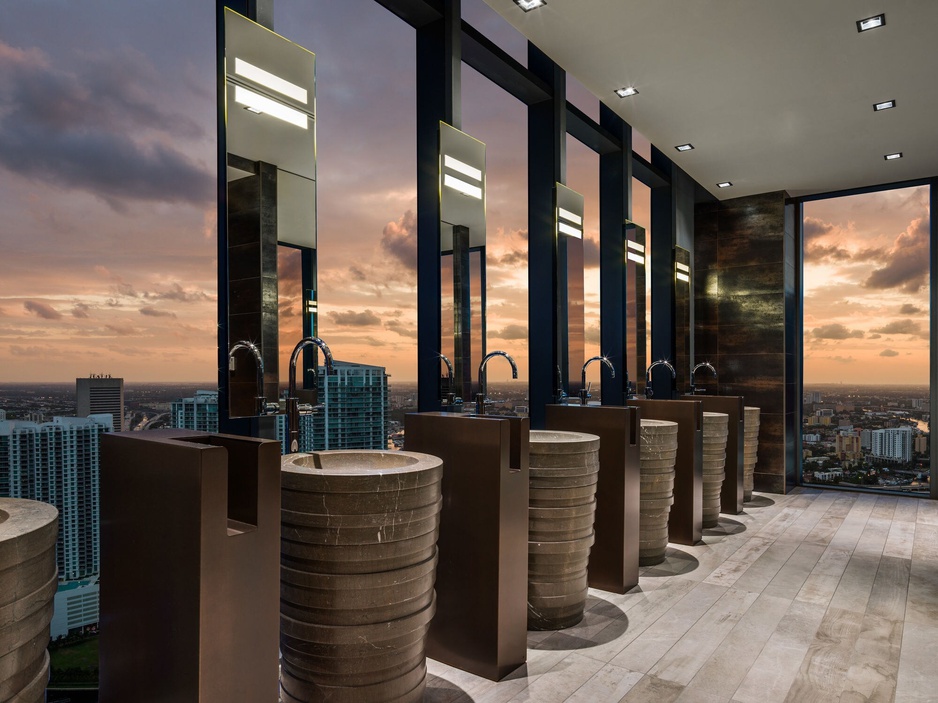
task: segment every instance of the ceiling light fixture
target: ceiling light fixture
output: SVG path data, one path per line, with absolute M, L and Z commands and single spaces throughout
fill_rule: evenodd
M 613 92 L 621 98 L 629 97 L 637 94 L 640 92 L 635 88 L 630 86 L 617 89 Z
M 726 181 L 728 182 L 721 182 L 716 184 L 718 188 L 726 188 L 731 187 L 734 183 Z
M 694 149 L 693 145 L 689 143 L 678 145 L 674 148 L 679 152 L 684 152 L 689 151 Z
M 896 107 L 896 100 L 889 100 L 883 102 L 875 103 L 873 106 L 874 111 L 880 111 Z
M 880 27 L 885 25 L 885 14 L 880 14 L 856 22 L 858 32 L 863 32 Z
M 528 12 L 532 10 L 547 5 L 546 0 L 513 0 L 523 11 Z
M 308 129 L 308 116 L 304 113 L 249 90 L 240 86 L 235 86 L 235 101 L 245 106 L 258 114 L 264 113 L 304 129 Z
M 899 159 L 903 157 L 903 152 L 895 152 L 897 153 L 892 153 L 884 155 L 884 159 L 888 161 L 893 160 Z

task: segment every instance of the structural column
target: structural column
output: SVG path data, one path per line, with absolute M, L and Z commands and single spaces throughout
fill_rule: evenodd
M 545 406 L 553 402 L 563 355 L 561 351 L 562 338 L 559 327 L 560 311 L 558 250 L 554 215 L 554 185 L 565 180 L 566 156 L 565 152 L 566 122 L 565 72 L 533 44 L 528 44 L 528 69 L 549 86 L 551 97 L 528 106 L 528 203 L 529 223 L 528 240 L 529 262 L 529 388 L 531 428 L 545 427 Z
M 417 77 L 417 282 L 418 410 L 422 412 L 440 410 L 441 276 L 440 256 L 441 226 L 439 155 L 439 123 L 443 122 L 460 128 L 461 23 L 460 0 L 442 0 L 443 17 L 417 29 L 416 73 Z
M 619 140 L 622 145 L 621 150 L 600 155 L 600 305 L 601 351 L 609 357 L 616 369 L 616 377 L 612 379 L 606 367 L 602 366 L 602 404 L 607 405 L 623 405 L 625 400 L 627 377 L 626 353 L 627 347 L 627 308 L 625 222 L 631 219 L 632 151 L 632 128 L 602 102 L 600 108 L 600 126 Z

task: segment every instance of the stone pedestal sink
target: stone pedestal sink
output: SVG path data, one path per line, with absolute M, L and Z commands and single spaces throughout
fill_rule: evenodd
M 673 496 L 675 468 L 678 445 L 678 423 L 669 421 L 642 418 L 640 455 L 641 475 L 639 563 L 643 566 L 658 564 L 664 560 L 668 541 L 668 525 L 671 506 L 674 501 Z
M 0 498 L 0 700 L 36 703 L 45 700 L 45 689 L 49 679 L 49 657 L 47 651 L 54 599 L 58 584 L 55 549 L 59 511 L 50 504 L 30 500 Z
M 282 662 L 281 697 L 287 702 L 332 701 L 421 701 L 426 679 L 425 638 L 435 607 L 434 586 L 441 493 L 442 461 L 422 453 L 354 450 L 287 455 L 282 462 L 281 643 Z
M 555 630 L 573 626 L 582 619 L 587 595 L 587 567 L 592 543 L 596 501 L 595 490 L 599 468 L 599 438 L 595 435 L 577 432 L 535 430 L 530 432 L 530 486 L 528 576 L 528 630 Z
M 721 493 L 725 475 L 725 470 L 728 430 L 728 414 L 703 411 L 703 520 L 702 524 L 704 528 L 717 527 L 721 508 Z
M 754 468 L 757 461 L 760 419 L 760 408 L 747 405 L 744 409 L 745 416 L 744 427 L 744 500 L 749 502 L 752 498 L 754 483 Z

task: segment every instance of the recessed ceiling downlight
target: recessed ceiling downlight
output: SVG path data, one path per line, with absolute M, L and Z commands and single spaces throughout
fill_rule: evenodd
M 614 91 L 620 98 L 631 97 L 629 96 L 637 95 L 639 91 L 635 88 L 630 86 L 617 89 Z
M 674 148 L 679 152 L 684 152 L 689 151 L 694 149 L 693 145 L 689 143 L 678 145 Z
M 894 100 L 882 101 L 884 102 L 875 103 L 873 106 L 874 111 L 880 111 L 896 107 L 896 101 Z
M 863 32 L 884 26 L 886 22 L 884 13 L 864 19 L 856 21 L 858 32 Z
M 726 188 L 731 187 L 734 183 L 726 181 L 728 182 L 721 182 L 716 184 L 718 188 Z
M 900 159 L 904 156 L 902 152 L 896 152 L 884 155 L 884 159 L 888 161 Z
M 528 12 L 532 10 L 546 5 L 546 0 L 513 0 L 523 11 Z

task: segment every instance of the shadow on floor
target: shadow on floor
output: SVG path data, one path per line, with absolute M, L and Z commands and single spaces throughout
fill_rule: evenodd
M 455 684 L 443 678 L 428 674 L 425 692 L 422 700 L 426 703 L 466 703 L 473 700 L 465 691 Z
M 760 508 L 775 505 L 775 501 L 763 495 L 753 495 L 752 500 L 744 502 L 744 508 Z
M 665 560 L 660 564 L 648 567 L 641 573 L 642 576 L 653 577 L 669 577 L 689 573 L 697 569 L 699 565 L 699 561 L 692 554 L 683 551 L 670 544 L 666 552 Z
M 746 531 L 746 525 L 736 520 L 720 515 L 717 527 L 708 528 L 704 528 L 702 532 L 704 536 L 718 537 L 738 534 Z
M 532 647 L 543 650 L 578 650 L 601 645 L 616 639 L 628 630 L 628 619 L 623 611 L 612 603 L 592 595 L 588 596 L 583 620 L 575 626 L 557 631 Z

